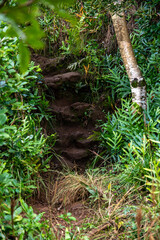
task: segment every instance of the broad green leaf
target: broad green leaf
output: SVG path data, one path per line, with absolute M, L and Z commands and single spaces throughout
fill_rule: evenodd
M 6 114 L 0 113 L 0 126 L 4 124 L 6 122 L 7 118 Z
M 26 36 L 26 43 L 30 46 L 35 49 L 39 49 L 43 47 L 44 45 L 44 44 L 41 40 L 43 36 L 44 38 L 44 34 L 43 32 L 40 28 L 39 24 L 34 20 L 33 22 L 32 20 L 32 25 L 25 28 L 24 32 Z
M 28 206 L 23 199 L 20 199 L 20 200 L 21 205 L 23 209 L 27 214 L 28 208 Z
M 72 216 L 68 218 L 70 219 L 68 220 L 72 221 L 76 221 L 76 218 Z
M 160 141 L 157 141 L 153 139 L 148 139 L 151 141 L 155 143 L 156 143 L 160 144 Z
M 71 240 L 72 239 L 70 235 L 69 229 L 67 227 L 65 230 L 65 240 Z
M 144 168 L 144 170 L 155 173 L 155 170 L 152 169 Z
M 9 138 L 10 137 L 9 134 L 8 134 L 4 132 L 0 132 L 0 138 L 4 139 L 5 138 Z
M 14 216 L 13 214 L 14 218 L 17 218 L 14 220 L 19 221 L 23 218 L 20 218 L 19 214 L 20 215 L 22 212 L 22 207 L 18 207 L 14 212 Z
M 9 19 L 14 21 L 15 23 L 19 25 L 20 24 L 26 24 L 27 22 L 31 22 L 38 14 L 38 8 L 33 7 L 29 8 L 25 7 L 21 8 L 17 7 L 8 7 L 4 8 L 3 12 L 5 12 L 5 14 Z M 34 17 L 33 14 L 33 10 L 34 12 Z M 36 12 L 35 10 L 36 8 Z
M 9 24 L 9 26 L 5 29 L 4 36 L 13 37 L 20 37 L 21 39 L 25 39 L 24 33 L 23 32 L 13 19 L 10 18 L 2 13 L 0 15 L 0 20 Z
M 19 46 L 19 59 L 20 69 L 21 73 L 25 73 L 27 70 L 29 65 L 30 59 L 30 52 L 27 46 L 26 47 L 22 41 L 20 41 Z
M 12 104 L 12 110 L 22 110 L 24 107 L 23 102 L 14 102 L 16 103 Z

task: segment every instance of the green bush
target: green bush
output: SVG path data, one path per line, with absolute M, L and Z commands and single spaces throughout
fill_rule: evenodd
M 6 163 L 1 162 L 0 169 L 0 227 L 0 239 L 15 239 L 17 238 L 22 240 L 25 239 L 52 239 L 51 236 L 52 235 L 50 231 L 48 222 L 43 221 L 41 220 L 43 213 L 37 215 L 33 211 L 32 207 L 29 207 L 21 197 L 21 193 L 22 189 L 26 189 L 22 182 L 18 182 L 13 176 L 6 168 Z M 31 187 L 33 186 L 28 186 Z
M 31 63 L 24 75 L 19 72 L 18 63 L 19 54 L 18 49 L 19 42 L 17 38 L 13 38 L 3 37 L 3 31 L 5 31 L 6 25 L 1 21 L 0 32 L 1 39 L 0 62 L 0 79 L 1 77 L 0 86 L 0 226 L 0 239 L 51 239 L 51 235 L 48 223 L 41 221 L 43 214 L 36 215 L 33 211 L 33 209 L 26 204 L 25 199 L 31 195 L 36 187 L 36 181 L 41 171 L 47 171 L 50 158 L 48 155 L 50 148 L 47 137 L 44 136 L 41 125 L 43 120 L 49 120 L 50 117 L 46 110 L 48 106 L 48 104 L 41 89 L 41 85 L 43 81 L 42 77 L 39 72 L 40 68 Z M 52 146 L 55 142 L 55 133 L 50 138 L 52 138 Z

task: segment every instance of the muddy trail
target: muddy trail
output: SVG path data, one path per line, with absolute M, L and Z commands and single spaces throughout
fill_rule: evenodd
M 30 201 L 36 213 L 45 212 L 44 217 L 50 221 L 56 236 L 56 239 L 60 239 L 64 234 L 64 230 L 58 227 L 61 225 L 67 227 L 67 222 L 58 217 L 62 214 L 67 214 L 69 211 L 76 220 L 73 224 L 73 227 L 82 225 L 82 223 L 87 222 L 87 216 L 94 215 L 93 209 L 89 208 L 83 200 L 87 197 L 86 193 L 77 192 L 77 195 L 73 197 L 67 196 L 68 202 L 60 197 L 55 201 L 55 199 L 59 191 L 59 179 L 63 179 L 59 171 L 63 168 L 76 171 L 83 173 L 87 165 L 91 163 L 92 161 L 98 145 L 94 139 L 90 137 L 96 129 L 97 120 L 104 119 L 104 114 L 100 104 L 96 105 L 90 102 L 91 97 L 90 96 L 91 92 L 89 87 L 85 85 L 85 78 L 78 72 L 72 72 L 68 70 L 65 57 L 51 58 L 35 55 L 32 58 L 36 65 L 40 65 L 44 78 L 44 82 L 47 88 L 43 86 L 46 97 L 49 102 L 49 106 L 48 110 L 53 117 L 52 123 L 44 122 L 44 134 L 49 135 L 56 132 L 57 136 L 57 140 L 53 150 L 55 151 L 55 155 L 51 161 L 51 173 L 45 174 L 44 179 L 43 180 L 47 188 L 47 190 L 42 186 L 35 197 Z M 79 88 L 77 86 L 79 85 L 83 85 Z

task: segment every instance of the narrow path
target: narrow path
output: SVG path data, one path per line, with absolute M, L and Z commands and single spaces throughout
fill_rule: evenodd
M 35 212 L 39 213 L 41 212 L 45 212 L 44 219 L 49 220 L 55 234 L 55 239 L 60 240 L 65 234 L 64 229 L 71 226 L 58 216 L 63 215 L 69 212 L 77 219 L 73 223 L 73 232 L 76 226 L 81 227 L 88 217 L 95 214 L 94 212 L 84 200 L 83 193 L 81 197 L 81 186 L 79 192 L 76 192 L 76 198 L 73 200 L 69 193 L 65 193 L 70 200 L 68 204 L 63 197 L 58 197 L 57 201 L 54 202 L 55 197 L 60 196 L 60 184 L 63 177 L 58 170 L 54 175 L 53 173 L 53 169 L 61 169 L 62 165 L 73 170 L 82 170 L 81 173 L 83 173 L 86 167 L 87 163 L 91 163 L 93 157 L 92 150 L 96 150 L 97 142 L 89 137 L 91 136 L 96 129 L 97 119 L 104 119 L 104 114 L 99 105 L 90 104 L 90 90 L 88 87 L 84 87 L 77 91 L 77 84 L 83 83 L 84 79 L 78 72 L 69 72 L 67 71 L 65 58 L 53 58 L 53 59 L 40 56 L 34 56 L 33 61 L 41 67 L 47 89 L 44 88 L 47 100 L 49 101 L 49 110 L 53 117 L 52 127 L 48 122 L 44 123 L 44 129 L 48 135 L 57 132 L 57 140 L 54 148 L 55 152 L 61 157 L 56 157 L 50 161 L 52 161 L 53 167 L 50 172 L 46 173 L 43 179 L 44 184 L 40 188 L 38 196 L 31 200 L 31 204 Z M 71 177 L 71 185 L 76 180 Z M 60 228 L 60 226 L 64 226 L 65 228 Z
M 48 87 L 47 94 L 50 104 L 49 109 L 55 118 L 54 127 L 58 137 L 55 148 L 56 153 L 61 156 L 60 163 L 70 168 L 73 168 L 79 166 L 85 166 L 91 157 L 91 151 L 89 150 L 94 149 L 96 142 L 88 137 L 94 133 L 96 120 L 102 118 L 104 114 L 103 114 L 100 108 L 96 107 L 92 104 L 88 103 L 89 95 L 90 94 L 89 89 L 84 87 L 77 92 L 77 84 L 84 81 L 82 77 L 78 72 L 68 72 L 66 66 L 66 62 L 64 57 L 60 58 L 49 58 L 37 56 L 34 60 L 42 69 L 44 77 L 45 83 Z M 50 129 L 46 130 L 50 133 Z

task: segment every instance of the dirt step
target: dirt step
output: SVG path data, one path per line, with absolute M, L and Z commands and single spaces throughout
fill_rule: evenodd
M 92 109 L 92 105 L 84 102 L 77 102 L 75 103 L 74 103 L 70 106 L 71 110 L 75 112 L 77 115 L 77 116 L 81 116 L 85 114 L 84 113 L 87 111 L 90 111 Z
M 61 147 L 68 147 L 70 145 L 76 144 L 80 145 L 78 147 L 84 146 L 86 144 L 82 142 L 84 141 L 92 134 L 92 130 L 86 129 L 80 126 L 76 126 L 78 125 L 74 126 L 65 126 L 65 129 L 64 126 L 57 128 L 57 131 L 59 138 L 57 141 L 56 146 Z
M 59 138 L 56 143 L 56 147 L 62 149 L 60 148 L 66 147 L 70 147 L 68 146 L 73 145 L 77 147 L 78 148 L 86 148 L 84 149 L 91 147 L 95 142 L 96 144 L 96 141 L 91 139 L 81 139 L 75 138 L 71 136 L 72 137 Z
M 40 67 L 42 70 L 43 74 L 47 74 L 52 73 L 56 74 L 56 73 L 60 72 L 62 73 L 63 68 L 65 71 L 65 59 L 64 55 L 63 57 L 50 58 L 42 56 L 35 54 L 32 56 L 32 59 L 35 63 L 35 65 L 40 65 Z
M 54 107 L 53 105 L 51 109 L 50 107 L 50 111 L 52 111 L 54 115 L 55 114 L 57 117 L 57 118 L 62 120 L 66 122 L 75 122 L 77 119 L 76 115 L 71 111 L 70 106 L 58 106 L 54 105 Z
M 57 101 L 56 104 L 51 106 L 50 109 L 58 118 L 58 119 L 62 119 L 64 121 L 71 122 L 80 121 L 82 122 L 87 119 L 87 112 L 91 111 L 91 104 L 80 102 L 75 103 L 67 106 L 59 106 Z M 79 117 L 81 117 L 86 117 L 83 119 Z
M 81 75 L 77 72 L 69 72 L 61 74 L 60 74 L 48 77 L 45 77 L 45 83 L 46 85 L 55 89 L 59 88 L 64 83 L 68 83 L 79 82 L 81 78 Z
M 92 144 L 96 142 L 95 140 L 89 139 L 77 139 L 75 145 L 79 148 L 89 148 Z
M 63 150 L 62 154 L 70 160 L 73 160 L 74 161 L 86 158 L 89 154 L 88 150 L 86 149 L 73 148 L 69 148 L 64 150 Z

